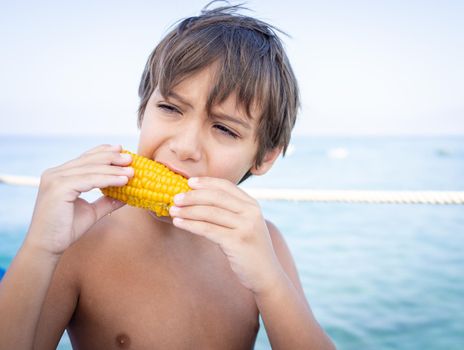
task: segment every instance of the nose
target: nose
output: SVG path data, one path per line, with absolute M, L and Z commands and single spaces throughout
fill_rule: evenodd
M 183 161 L 188 160 L 198 161 L 201 159 L 202 151 L 202 142 L 201 127 L 200 123 L 186 123 L 186 124 L 174 131 L 174 135 L 171 139 L 169 146 L 171 151 L 176 154 L 177 158 L 178 159 Z

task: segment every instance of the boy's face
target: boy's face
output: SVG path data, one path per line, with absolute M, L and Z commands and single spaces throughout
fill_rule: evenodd
M 257 111 L 252 111 L 252 120 L 248 119 L 244 111 L 236 103 L 235 94 L 231 95 L 223 104 L 212 107 L 212 115 L 208 115 L 206 108 L 206 103 L 212 84 L 213 68 L 207 68 L 184 80 L 172 89 L 170 96 L 163 97 L 157 88 L 152 94 L 146 106 L 142 123 L 138 149 L 139 154 L 155 160 L 164 164 L 173 170 L 182 174 L 187 177 L 200 176 L 216 177 L 230 180 L 236 185 L 250 168 L 253 174 L 262 174 L 263 170 L 258 171 L 253 168 L 254 157 L 258 146 L 254 139 L 258 115 Z

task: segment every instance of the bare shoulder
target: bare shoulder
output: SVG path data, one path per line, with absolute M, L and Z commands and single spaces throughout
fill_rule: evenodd
M 265 221 L 269 232 L 275 253 L 279 261 L 287 275 L 290 279 L 300 294 L 304 297 L 304 294 L 300 280 L 295 262 L 291 252 L 285 240 L 284 236 L 277 226 L 269 220 L 267 218 Z

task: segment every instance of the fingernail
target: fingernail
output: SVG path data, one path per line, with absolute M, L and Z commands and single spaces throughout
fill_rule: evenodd
M 185 196 L 185 194 L 184 193 L 180 193 L 174 196 L 174 203 L 177 204 L 181 204 Z
M 134 175 L 134 168 L 133 168 L 129 166 L 128 167 L 124 167 L 124 172 L 129 175 Z
M 178 225 L 182 224 L 183 223 L 183 219 L 178 217 L 174 217 L 176 218 L 173 218 L 173 224 L 177 226 Z
M 171 215 L 172 216 L 173 216 L 179 213 L 180 209 L 180 208 L 173 206 L 172 206 L 169 211 L 169 212 Z
M 120 153 L 121 158 L 123 158 L 125 160 L 129 160 L 131 159 L 131 155 L 124 153 Z
M 199 181 L 200 180 L 196 177 L 192 177 L 188 179 L 188 184 L 190 185 L 194 185 L 198 183 Z

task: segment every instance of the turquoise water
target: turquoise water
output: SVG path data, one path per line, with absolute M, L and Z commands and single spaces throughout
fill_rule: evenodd
M 261 206 L 265 216 L 273 221 L 284 234 L 294 256 L 306 294 L 316 317 L 340 349 L 462 349 L 464 345 L 464 267 L 464 206 L 343 204 L 261 201 Z M 293 139 L 294 153 L 280 160 L 267 175 L 244 182 L 243 187 L 280 187 L 330 189 L 464 190 L 464 137 L 418 138 L 300 138 Z M 76 156 L 97 143 L 118 142 L 135 151 L 136 139 L 125 137 L 103 137 L 43 138 L 0 136 L 0 172 L 38 176 L 47 167 L 54 166 Z M 7 267 L 24 237 L 33 208 L 36 188 L 0 186 L 0 266 Z M 349 154 L 345 159 L 328 158 L 328 151 L 342 146 Z M 261 329 L 255 349 L 269 349 L 265 333 Z M 58 348 L 70 349 L 69 341 L 65 335 Z

